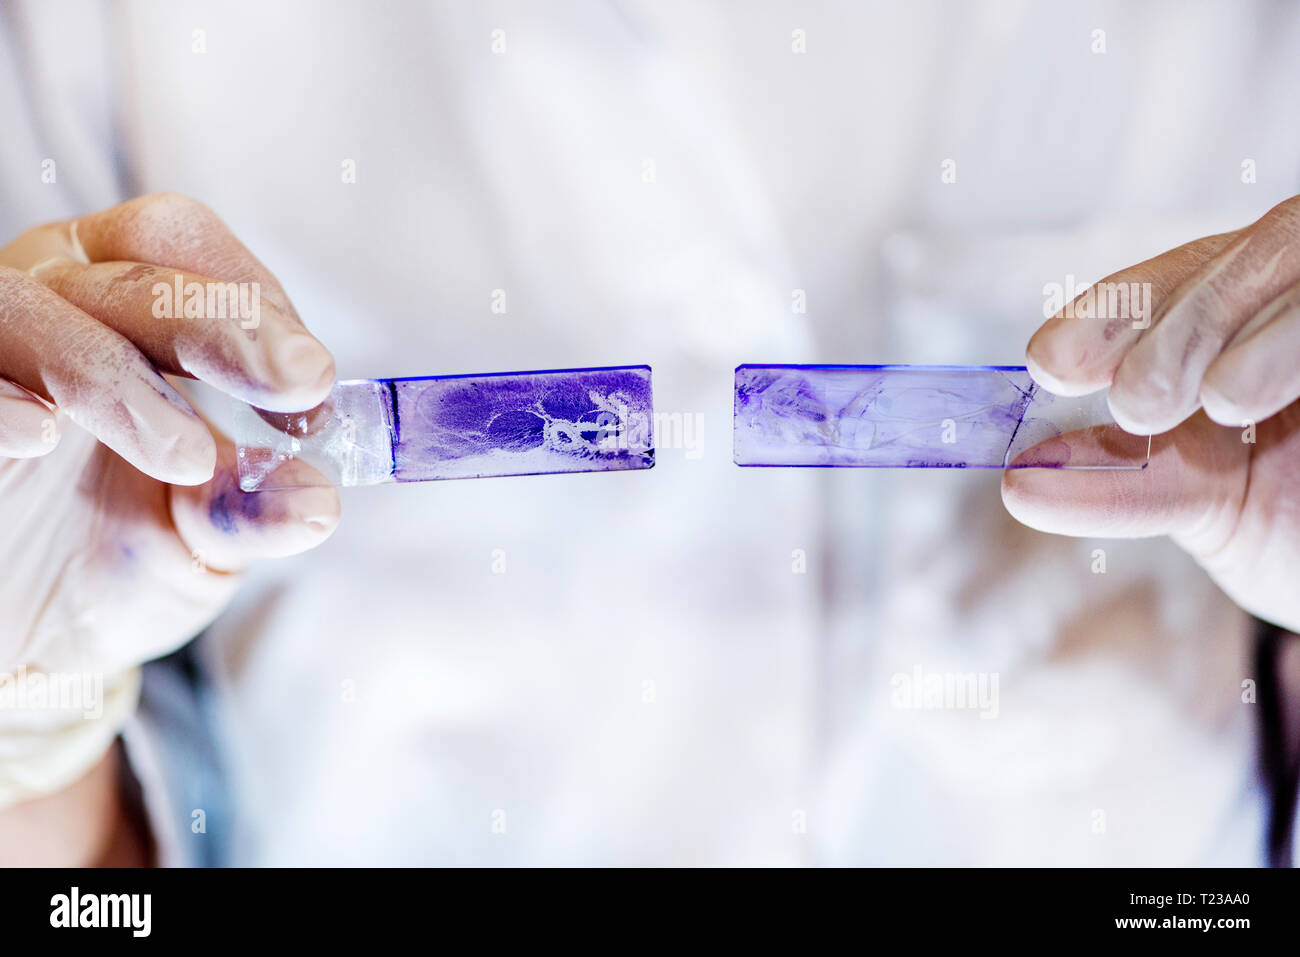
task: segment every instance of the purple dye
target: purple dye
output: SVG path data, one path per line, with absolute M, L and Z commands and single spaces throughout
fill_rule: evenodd
M 653 465 L 651 372 L 648 366 L 391 380 L 394 462 L 393 479 L 400 482 L 494 476 L 649 468 Z
M 246 492 L 310 485 L 352 486 L 462 478 L 651 468 L 654 464 L 651 371 L 648 365 L 399 379 L 344 380 L 336 383 L 325 403 L 310 412 L 292 415 L 272 414 L 241 405 L 236 415 L 235 430 L 241 489 Z M 293 459 L 315 470 L 276 478 L 276 466 Z
M 1050 452 L 1017 462 L 1015 467 L 1142 468 L 1132 455 L 1098 449 L 1088 461 L 1072 461 L 1070 448 L 1057 437 L 1072 429 L 1109 424 L 1103 396 L 1063 400 L 1039 389 L 1024 367 L 835 366 L 743 365 L 735 370 L 734 461 L 743 466 L 872 467 L 899 468 L 1006 468 L 1019 453 L 1046 440 L 1057 439 Z

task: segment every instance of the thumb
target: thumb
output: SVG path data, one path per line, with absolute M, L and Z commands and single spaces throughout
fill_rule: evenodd
M 1198 558 L 1218 550 L 1231 537 L 1241 511 L 1249 465 L 1250 446 L 1242 442 L 1238 430 L 1218 426 L 1200 411 L 1179 427 L 1150 440 L 1150 460 L 1144 469 L 1120 470 L 1018 467 L 1037 460 L 1066 464 L 1075 453 L 1082 461 L 1086 452 L 1095 461 L 1102 446 L 1107 458 L 1123 457 L 1137 466 L 1146 458 L 1148 440 L 1108 426 L 1072 432 L 1030 449 L 1017 458 L 1003 475 L 1002 499 L 1010 514 L 1025 525 L 1043 531 L 1071 536 L 1133 538 L 1170 535 Z
M 297 460 L 285 462 L 276 469 L 297 473 L 292 477 L 282 474 L 286 484 L 313 486 L 249 493 L 240 490 L 235 449 L 228 439 L 217 437 L 217 463 L 213 480 L 198 486 L 170 486 L 169 491 L 172 520 L 184 544 L 210 568 L 225 572 L 241 571 L 254 560 L 290 556 L 317 546 L 333 533 L 339 519 L 340 505 L 338 494 L 314 468 Z

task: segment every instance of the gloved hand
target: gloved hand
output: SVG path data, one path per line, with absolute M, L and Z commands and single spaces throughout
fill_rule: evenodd
M 1031 339 L 1026 354 L 1031 374 L 1045 389 L 1061 395 L 1081 395 L 1109 386 L 1109 404 L 1116 421 L 1131 434 L 1154 435 L 1150 465 L 1141 472 L 1022 469 L 1004 473 L 1003 500 L 1013 516 L 1034 528 L 1075 536 L 1128 537 L 1167 535 L 1191 554 L 1238 606 L 1292 631 L 1300 628 L 1300 396 L 1300 196 L 1282 203 L 1241 231 L 1197 240 L 1108 277 L 1103 283 L 1151 283 L 1153 311 L 1148 329 L 1128 316 L 1085 318 L 1063 311 L 1046 322 Z M 1073 450 L 1100 440 L 1096 432 L 1075 432 L 1057 440 Z M 1134 442 L 1134 455 L 1145 455 L 1146 441 Z
M 307 409 L 325 399 L 335 370 L 330 354 L 305 328 L 278 282 L 209 209 L 188 198 L 164 194 L 144 197 L 78 220 L 34 228 L 0 251 L 0 557 L 5 573 L 0 578 L 0 806 L 67 786 L 99 760 L 134 706 L 140 663 L 178 648 L 211 621 L 232 595 L 240 571 L 253 559 L 294 554 L 324 541 L 338 522 L 339 498 L 329 487 L 244 495 L 238 489 L 233 446 L 213 433 L 162 373 L 201 379 L 231 395 L 275 412 Z M 185 317 L 184 299 L 167 304 L 157 283 L 174 287 L 178 272 L 184 283 L 246 283 L 248 305 L 260 294 L 260 310 L 246 318 Z M 102 700 L 69 709 L 50 702 L 51 679 L 90 690 L 102 680 Z M 281 468 L 311 471 L 298 462 Z

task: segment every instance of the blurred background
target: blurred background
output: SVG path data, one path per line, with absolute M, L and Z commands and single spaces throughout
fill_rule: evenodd
M 0 2 L 0 236 L 163 189 L 207 202 L 280 278 L 345 378 L 651 363 L 658 410 L 702 417 L 698 448 L 660 446 L 654 471 L 455 482 L 345 490 L 339 531 L 316 552 L 255 569 L 235 604 L 196 644 L 215 750 L 197 746 L 199 732 L 153 722 L 160 757 L 145 787 L 168 859 L 264 864 L 1251 864 L 1263 861 L 1265 807 L 1255 709 L 1241 701 L 1255 626 L 1171 543 L 1067 540 L 1020 528 L 1001 509 L 997 474 L 738 469 L 731 458 L 731 370 L 741 362 L 1019 363 L 1052 283 L 1085 282 L 1199 236 L 1239 227 L 1300 189 L 1300 128 L 1293 121 L 1300 9 L 1283 3 L 777 2 L 44 2 Z M 901 708 L 898 676 L 996 676 L 996 717 L 971 708 Z M 189 829 L 194 807 L 225 808 L 205 835 Z M 57 181 L 41 182 L 45 159 L 57 159 Z

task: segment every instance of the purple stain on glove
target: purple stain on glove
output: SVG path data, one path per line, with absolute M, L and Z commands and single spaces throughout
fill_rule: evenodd
M 238 533 L 243 522 L 258 519 L 263 513 L 265 502 L 261 497 L 243 495 L 236 481 L 226 473 L 219 471 L 209 503 L 208 510 L 209 519 L 213 527 L 226 534 L 232 535 Z

